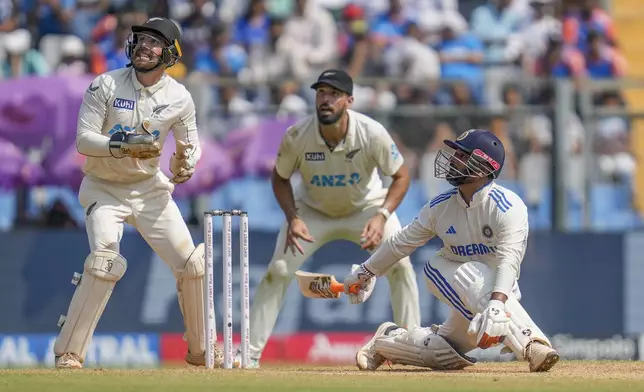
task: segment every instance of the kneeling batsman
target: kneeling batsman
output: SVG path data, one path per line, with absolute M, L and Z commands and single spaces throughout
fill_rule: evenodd
M 547 371 L 559 359 L 546 336 L 534 323 L 518 301 L 514 294 L 510 295 L 505 303 L 497 300 L 487 300 L 494 289 L 494 274 L 487 265 L 479 262 L 468 262 L 457 268 L 451 281 L 457 297 L 464 298 L 463 302 L 470 315 L 474 314 L 470 322 L 460 315 L 449 317 L 445 324 L 452 324 L 447 328 L 447 333 L 441 334 L 441 328 L 446 325 L 405 329 L 391 322 L 381 324 L 373 337 L 356 355 L 357 366 L 362 370 L 375 370 L 387 360 L 397 364 L 426 367 L 436 370 L 459 370 L 475 364 L 477 360 L 465 354 L 476 347 L 486 349 L 502 343 L 506 346 L 502 352 L 514 352 L 517 358 L 529 361 L 531 371 Z M 344 279 L 345 293 L 349 296 L 352 303 L 361 303 L 368 299 L 375 286 L 376 275 L 362 265 Z M 467 336 L 455 336 L 461 322 L 470 323 L 465 326 Z M 357 284 L 363 287 L 359 294 L 352 294 L 347 289 Z

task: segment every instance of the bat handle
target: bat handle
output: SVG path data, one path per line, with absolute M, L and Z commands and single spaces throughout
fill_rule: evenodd
M 333 282 L 330 287 L 332 292 L 337 294 L 338 293 L 344 293 L 344 285 L 345 284 L 337 282 Z M 352 285 L 349 289 L 350 294 L 358 294 L 360 291 L 360 287 L 358 284 L 354 284 L 356 285 Z

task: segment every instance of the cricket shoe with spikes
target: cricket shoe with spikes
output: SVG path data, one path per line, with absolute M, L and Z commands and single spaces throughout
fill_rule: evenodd
M 528 344 L 526 348 L 525 358 L 529 363 L 529 368 L 531 372 L 545 372 L 549 370 L 559 361 L 560 357 L 556 350 L 538 341 L 533 341 Z
M 71 353 L 65 353 L 55 358 L 55 367 L 61 369 L 82 369 L 83 367 L 81 358 L 75 354 Z
M 394 322 L 384 322 L 379 326 L 374 335 L 365 345 L 360 348 L 356 354 L 356 365 L 361 370 L 375 370 L 383 364 L 387 360 L 381 355 L 375 351 L 375 341 L 378 337 L 387 335 L 388 332 L 399 328 Z

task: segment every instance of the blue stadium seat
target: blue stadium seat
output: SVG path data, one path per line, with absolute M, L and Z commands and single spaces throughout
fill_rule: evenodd
M 15 191 L 11 190 L 0 190 L 0 232 L 10 231 L 13 227 L 16 216 L 17 199 L 17 195 Z
M 284 216 L 273 193 L 270 180 L 266 178 L 261 178 L 249 177 L 240 188 L 241 198 L 241 208 L 249 212 L 249 223 L 254 229 L 272 231 L 279 230 L 284 221 Z
M 240 178 L 229 181 L 211 194 L 209 202 L 209 208 L 214 209 L 242 209 L 248 211 L 249 217 L 249 223 L 254 229 L 263 230 L 279 230 L 284 219 L 280 208 L 273 194 L 272 187 L 269 179 L 265 178 L 248 176 L 249 177 Z M 238 219 L 233 220 L 233 227 L 238 227 Z M 220 222 L 216 220 L 215 225 L 216 228 L 220 227 Z

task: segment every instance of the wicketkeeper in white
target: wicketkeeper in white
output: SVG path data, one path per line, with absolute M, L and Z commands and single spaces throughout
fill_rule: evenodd
M 358 283 L 365 294 L 361 299 L 366 300 L 372 291 L 377 278 L 434 236 L 439 236 L 444 244 L 433 259 L 427 262 L 424 269 L 427 286 L 434 296 L 452 308 L 447 320 L 441 326 L 406 328 L 390 322 L 382 323 L 374 337 L 356 353 L 357 367 L 363 370 L 375 370 L 388 359 L 393 363 L 423 367 L 439 370 L 458 370 L 474 364 L 476 360 L 465 355 L 477 347 L 484 349 L 503 344 L 503 352 L 513 352 L 518 360 L 528 360 L 530 371 L 540 372 L 549 370 L 560 358 L 549 340 L 530 317 L 519 302 L 521 297 L 518 285 L 521 264 L 526 250 L 529 230 L 527 208 L 519 196 L 494 182 L 501 170 L 505 159 L 504 147 L 497 137 L 485 130 L 468 130 L 454 141 L 446 140 L 445 144 L 454 151 L 441 150 L 435 160 L 435 177 L 447 179 L 455 188 L 436 197 L 423 207 L 417 218 L 391 237 L 365 262 L 345 279 L 345 290 Z
M 352 102 L 353 81 L 347 73 L 341 70 L 328 70 L 322 73 L 315 85 L 317 114 L 309 116 L 289 128 L 282 140 L 272 178 L 274 194 L 287 219 L 280 231 L 271 262 L 254 296 L 250 317 L 250 346 L 251 366 L 256 367 L 276 321 L 287 289 L 299 267 L 323 245 L 334 240 L 350 240 L 372 253 L 381 241 L 400 229 L 401 225 L 394 211 L 405 196 L 410 182 L 407 166 L 387 130 L 377 121 L 349 109 Z M 400 325 L 411 327 L 420 325 L 420 312 L 416 276 L 409 258 L 404 258 L 388 274 L 394 318 Z M 294 194 L 289 178 L 297 171 L 301 172 L 301 185 Z M 393 180 L 389 188 L 384 188 L 377 169 Z M 352 296 L 352 302 L 359 302 L 357 296 Z
M 119 252 L 124 222 L 134 226 L 150 246 L 171 269 L 177 281 L 178 299 L 184 319 L 188 347 L 187 362 L 194 365 L 205 365 L 203 303 L 204 245 L 195 246 L 190 233 L 171 195 L 176 184 L 187 181 L 193 174 L 201 153 L 196 124 L 194 104 L 190 92 L 164 72 L 181 59 L 180 30 L 173 21 L 163 18 L 152 18 L 141 25 L 133 26 L 125 51 L 131 62 L 126 68 L 108 72 L 96 77 L 85 94 L 78 118 L 77 147 L 79 153 L 87 157 L 83 169 L 85 175 L 79 191 L 79 200 L 85 211 L 90 253 L 85 261 L 81 280 L 72 298 L 66 317 L 61 319 L 62 328 L 55 342 L 54 350 L 57 368 L 82 368 L 88 347 L 98 322 L 116 284 L 126 273 L 127 261 Z M 159 158 L 164 141 L 170 131 L 174 132 L 176 151 L 171 160 L 172 179 L 168 179 L 159 168 Z M 216 360 L 221 361 L 221 351 L 215 346 Z

